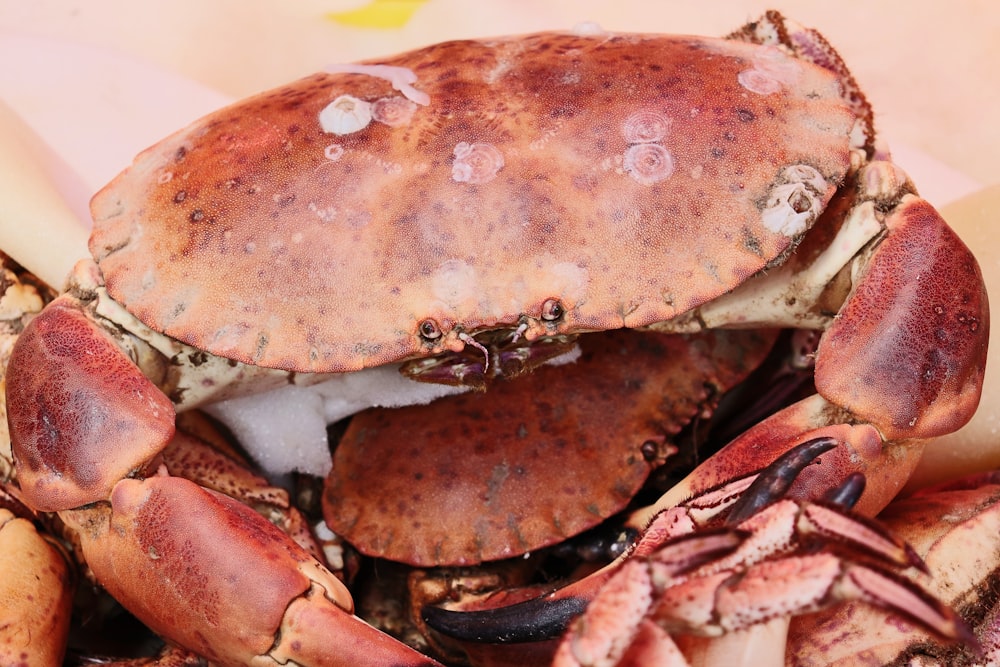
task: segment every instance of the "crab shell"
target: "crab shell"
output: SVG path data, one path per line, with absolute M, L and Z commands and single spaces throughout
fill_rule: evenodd
M 245 363 L 302 372 L 344 372 L 463 348 L 468 336 L 487 329 L 520 327 L 528 340 L 547 335 L 650 325 L 676 316 L 712 299 L 787 256 L 827 203 L 849 170 L 861 123 L 843 99 L 837 75 L 771 48 L 699 37 L 548 33 L 510 40 L 448 42 L 379 62 L 317 74 L 218 111 L 144 152 L 91 202 L 96 225 L 89 244 L 114 298 L 150 327 L 200 349 Z
M 677 450 L 671 441 L 691 420 L 710 417 L 719 398 L 761 364 L 774 343 L 775 331 L 719 330 L 688 336 L 618 330 L 592 334 L 580 340 L 581 356 L 572 364 L 541 367 L 514 382 L 495 382 L 487 392 L 473 392 L 442 398 L 430 405 L 368 410 L 355 415 L 336 448 L 324 492 L 324 515 L 327 525 L 364 554 L 421 566 L 466 565 L 516 556 L 566 540 L 625 508 L 651 473 Z

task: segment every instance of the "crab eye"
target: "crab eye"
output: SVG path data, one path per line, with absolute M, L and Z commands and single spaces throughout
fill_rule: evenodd
M 442 332 L 437 322 L 432 319 L 425 319 L 419 323 L 418 327 L 419 335 L 427 342 L 435 341 L 442 336 Z
M 541 318 L 548 322 L 554 322 L 560 320 L 564 316 L 565 312 L 564 308 L 559 300 L 555 299 L 548 299 L 542 304 Z

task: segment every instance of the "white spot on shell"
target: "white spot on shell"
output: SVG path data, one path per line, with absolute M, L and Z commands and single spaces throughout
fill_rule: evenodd
M 751 69 L 741 71 L 737 76 L 739 83 L 745 88 L 753 92 L 765 95 L 779 92 L 785 87 L 794 85 L 799 79 L 802 73 L 802 65 L 796 60 L 786 55 L 775 48 L 766 48 L 754 61 Z
M 323 131 L 339 135 L 344 135 L 352 133 L 364 128 L 369 124 L 372 118 L 371 111 L 371 104 L 365 101 L 349 95 L 341 95 L 323 109 L 318 116 Z
M 173 176 L 173 171 L 168 171 L 160 174 L 158 178 L 158 183 L 162 185 L 168 183 L 172 180 Z
M 461 259 L 451 259 L 440 264 L 432 276 L 432 296 L 453 309 L 460 308 L 464 303 L 467 307 L 475 304 L 479 293 L 477 271 Z
M 337 214 L 337 210 L 334 206 L 320 207 L 314 202 L 310 202 L 308 206 L 309 210 L 316 214 L 316 215 L 322 223 L 328 223 L 333 222 Z
M 331 161 L 337 161 L 344 155 L 344 148 L 338 144 L 329 144 L 324 150 L 324 156 Z
M 452 169 L 452 178 L 457 182 L 463 182 L 473 184 L 483 184 L 492 181 L 504 164 L 503 154 L 494 145 L 487 143 L 473 143 L 461 142 L 455 146 L 453 153 L 455 158 Z
M 373 119 L 391 127 L 399 127 L 409 123 L 417 107 L 415 103 L 408 99 L 394 96 L 381 98 L 373 102 L 371 111 Z
M 805 232 L 822 211 L 824 197 L 831 187 L 816 169 L 808 165 L 799 164 L 783 168 L 779 174 L 775 186 L 771 189 L 761 214 L 763 224 L 768 230 L 788 236 L 795 236 Z
M 764 95 L 776 93 L 781 91 L 782 87 L 781 83 L 773 78 L 765 72 L 754 69 L 741 71 L 737 76 L 738 81 L 743 87 L 753 92 Z
M 640 111 L 632 114 L 624 121 L 622 128 L 623 135 L 629 144 L 657 142 L 666 137 L 671 122 L 669 118 L 655 111 Z
M 643 184 L 651 184 L 665 179 L 672 175 L 674 168 L 673 158 L 668 150 L 659 144 L 649 143 L 631 145 L 625 152 L 623 164 L 624 170 L 635 180 Z
M 583 268 L 572 262 L 556 262 L 553 255 L 546 253 L 541 259 L 541 267 L 542 272 L 539 278 L 540 284 L 544 284 L 553 295 L 558 295 L 571 309 L 576 304 L 586 300 L 587 289 L 589 282 L 589 273 L 587 269 Z
M 399 91 L 408 99 L 424 107 L 430 104 L 430 98 L 428 94 L 413 87 L 413 84 L 417 82 L 417 75 L 410 69 L 405 67 L 385 65 L 341 64 L 327 66 L 326 71 L 330 73 L 338 73 L 361 74 L 383 79 L 389 82 L 395 90 Z

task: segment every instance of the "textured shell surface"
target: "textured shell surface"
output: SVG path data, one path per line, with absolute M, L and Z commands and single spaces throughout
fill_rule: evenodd
M 727 291 L 782 257 L 824 208 L 850 166 L 850 135 L 855 118 L 841 98 L 835 75 L 770 48 L 716 39 L 654 35 L 544 33 L 496 40 L 447 42 L 363 65 L 332 68 L 217 111 L 141 153 L 133 165 L 97 194 L 92 203 L 95 225 L 90 244 L 112 296 L 150 327 L 214 354 L 248 363 L 305 372 L 344 372 L 458 348 L 476 331 L 523 325 L 526 337 L 640 326 L 667 320 Z M 562 307 L 556 322 L 541 317 L 554 300 Z M 428 320 L 437 326 L 432 339 L 420 332 Z

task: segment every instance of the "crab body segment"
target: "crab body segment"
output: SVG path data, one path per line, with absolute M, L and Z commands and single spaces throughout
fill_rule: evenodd
M 732 451 L 749 451 L 765 441 L 780 449 L 830 431 L 864 444 L 870 459 L 915 460 L 902 445 L 955 429 L 969 419 L 978 401 L 988 333 L 987 301 L 975 258 L 893 164 L 874 157 L 870 112 L 847 70 L 821 37 L 771 14 L 727 40 L 649 35 L 547 33 L 516 38 L 445 43 L 369 64 L 338 67 L 223 109 L 145 151 L 92 201 L 95 225 L 90 244 L 96 265 L 80 265 L 82 289 L 59 298 L 29 325 L 15 347 L 7 378 L 8 410 L 21 493 L 36 509 L 59 511 L 86 533 L 93 567 L 150 626 L 224 664 L 273 664 L 300 650 L 333 662 L 415 664 L 424 660 L 358 622 L 340 585 L 269 526 L 212 493 L 156 472 L 159 452 L 173 435 L 174 405 L 191 406 L 217 390 L 220 370 L 246 390 L 251 376 L 271 385 L 318 374 L 345 374 L 402 361 L 410 377 L 483 386 L 502 358 L 533 360 L 530 350 L 593 331 L 639 326 L 686 332 L 709 326 L 799 326 L 825 329 L 817 354 L 817 396 L 749 431 Z M 245 591 L 238 586 L 203 588 L 217 558 L 203 541 L 177 538 L 195 514 L 245 547 L 223 581 L 259 569 L 278 599 L 261 599 L 253 637 L 227 624 Z M 685 489 L 699 490 L 761 466 L 730 453 Z M 903 481 L 890 479 L 870 493 L 869 512 L 885 504 Z M 506 358 L 493 346 L 497 333 L 529 351 Z M 180 362 L 211 371 L 191 379 L 176 372 Z M 188 577 L 174 577 L 180 559 L 193 565 Z M 847 475 L 853 455 L 844 455 L 834 474 Z M 142 591 L 148 577 L 166 583 Z M 338 645 L 319 648 L 332 632 Z

